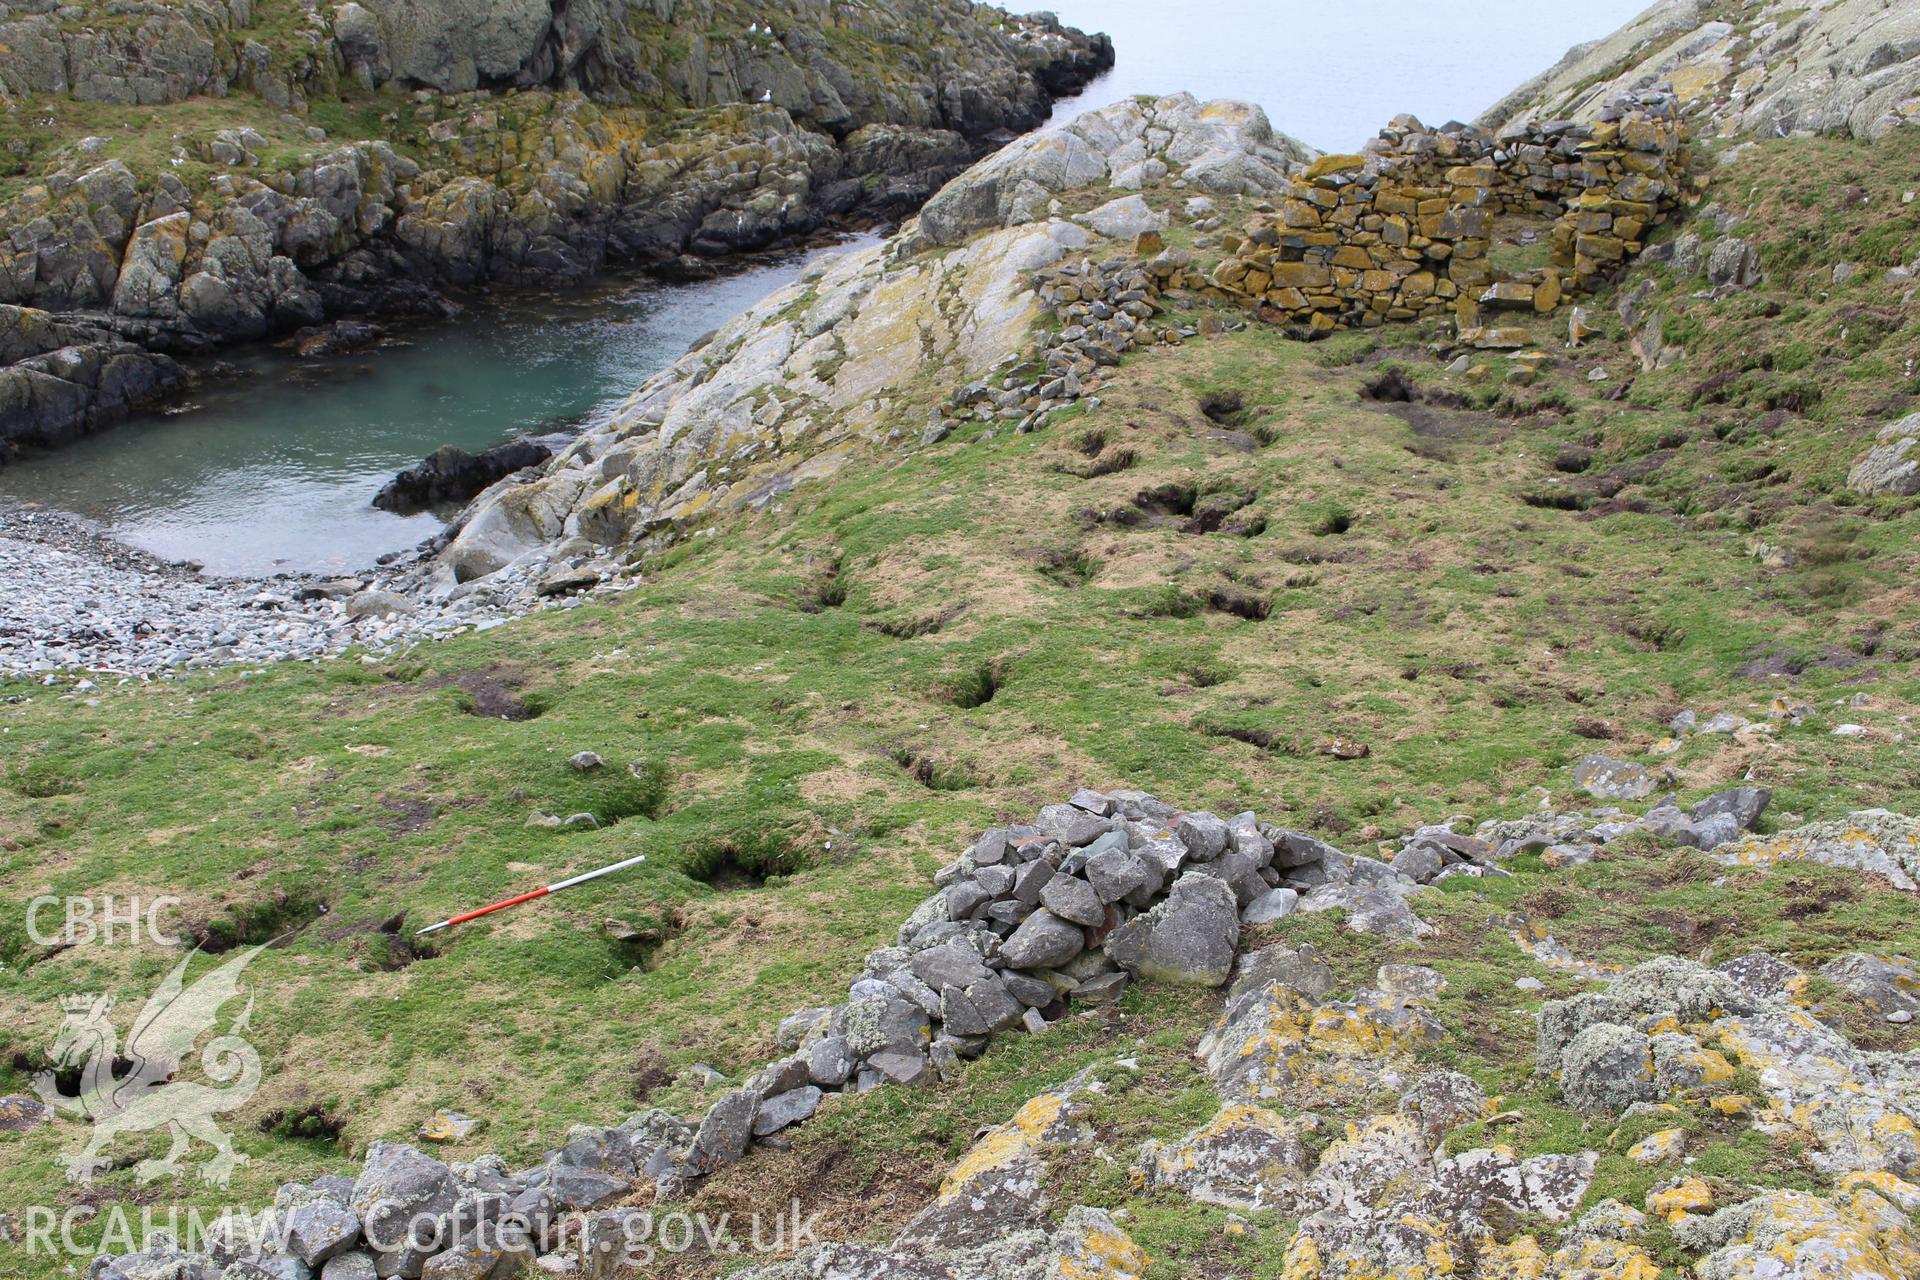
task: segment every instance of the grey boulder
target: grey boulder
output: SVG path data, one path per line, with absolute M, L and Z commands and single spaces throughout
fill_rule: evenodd
M 1209 861 L 1220 856 L 1227 848 L 1228 832 L 1227 823 L 1212 813 L 1200 812 L 1184 814 L 1175 822 L 1174 835 L 1186 848 L 1191 859 L 1195 861 Z
M 1715 793 L 1692 805 L 1688 815 L 1698 824 L 1718 815 L 1725 815 L 1732 818 L 1738 831 L 1751 831 L 1771 801 L 1771 792 L 1765 788 L 1745 786 Z
M 1106 908 L 1095 888 L 1086 881 L 1070 875 L 1057 875 L 1050 880 L 1041 892 L 1040 901 L 1049 912 L 1068 921 L 1090 927 L 1098 927 L 1105 922 Z
M 1920 413 L 1915 413 L 1883 427 L 1877 435 L 1876 443 L 1852 465 L 1847 478 L 1848 487 L 1865 496 L 1910 497 L 1920 493 L 1920 421 Z
M 1117 965 L 1142 978 L 1192 985 L 1219 986 L 1227 982 L 1239 940 L 1239 908 L 1231 888 L 1212 876 L 1190 872 L 1175 884 L 1166 901 L 1118 929 L 1108 938 L 1104 951 Z M 1224 849 L 1224 823 L 1220 824 Z
M 814 1114 L 823 1095 L 820 1088 L 807 1085 L 763 1100 L 760 1104 L 753 1120 L 751 1130 L 754 1137 L 766 1137 L 808 1119 Z
M 346 1207 L 330 1200 L 321 1199 L 292 1209 L 286 1213 L 282 1224 L 287 1252 L 305 1266 L 314 1268 L 353 1247 L 360 1235 L 360 1220 Z
M 1431 935 L 1434 931 L 1432 926 L 1419 918 L 1396 890 L 1389 888 L 1370 888 L 1350 884 L 1317 886 L 1298 901 L 1297 911 L 1309 912 L 1337 909 L 1345 911 L 1347 928 L 1354 932 L 1379 934 L 1396 940 L 1411 941 Z
M 1292 914 L 1299 900 L 1299 895 L 1295 890 L 1283 887 L 1271 889 L 1248 905 L 1242 913 L 1242 923 L 1250 925 L 1255 925 L 1271 923 Z
M 760 1102 L 751 1090 L 735 1090 L 725 1095 L 710 1108 L 696 1132 L 689 1159 L 693 1173 L 704 1175 L 743 1156 L 750 1144 Z
M 1598 754 L 1589 754 L 1575 766 L 1574 782 L 1596 798 L 1618 800 L 1644 799 L 1659 789 L 1663 781 L 1661 776 L 1643 765 Z
M 1002 943 L 1001 954 L 1010 967 L 1029 970 L 1056 967 L 1072 959 L 1085 948 L 1085 935 L 1082 928 L 1043 909 L 1033 913 Z
M 395 1247 L 374 1249 L 376 1265 L 382 1276 L 418 1277 L 427 1258 L 437 1250 L 428 1242 L 432 1234 L 418 1225 L 446 1219 L 460 1198 L 457 1185 L 446 1165 L 404 1144 L 374 1142 L 350 1198 L 350 1207 L 359 1216 L 362 1228 L 370 1243 Z
M 1126 848 L 1113 848 L 1094 855 L 1088 859 L 1085 871 L 1088 880 L 1101 903 L 1113 903 L 1142 892 L 1154 893 L 1164 884 L 1164 876 L 1156 866 Z

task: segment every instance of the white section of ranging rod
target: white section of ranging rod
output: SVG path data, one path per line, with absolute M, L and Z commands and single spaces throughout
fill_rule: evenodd
M 591 881 L 637 865 L 647 860 L 644 854 L 622 861 L 524 893 L 510 897 L 469 912 L 463 913 L 417 931 L 416 937 L 435 932 Z
M 558 892 L 601 877 L 629 868 L 645 861 L 646 855 L 640 855 L 617 863 L 548 885 L 548 892 Z

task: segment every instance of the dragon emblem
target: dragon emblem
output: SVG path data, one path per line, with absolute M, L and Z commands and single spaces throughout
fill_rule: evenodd
M 215 1148 L 215 1155 L 198 1168 L 200 1178 L 212 1186 L 227 1187 L 235 1169 L 250 1159 L 233 1149 L 231 1138 L 214 1121 L 214 1115 L 239 1108 L 253 1095 L 261 1079 L 261 1059 L 243 1036 L 253 1007 L 251 997 L 238 1017 L 200 1051 L 201 1069 L 219 1087 L 175 1078 L 202 1035 L 216 1026 L 222 1007 L 242 993 L 240 974 L 263 947 L 254 947 L 187 986 L 184 977 L 195 952 L 181 961 L 152 995 L 133 1024 L 123 1051 L 110 1016 L 115 997 L 89 994 L 61 997 L 65 1020 L 51 1052 L 52 1069 L 38 1073 L 32 1087 L 52 1110 L 93 1124 L 90 1141 L 65 1156 L 68 1179 L 84 1184 L 110 1165 L 106 1153 L 120 1134 L 170 1129 L 171 1147 L 163 1158 L 143 1160 L 135 1169 L 142 1182 L 184 1172 L 180 1160 L 196 1137 Z M 78 1095 L 61 1092 L 57 1084 L 59 1071 L 79 1070 Z

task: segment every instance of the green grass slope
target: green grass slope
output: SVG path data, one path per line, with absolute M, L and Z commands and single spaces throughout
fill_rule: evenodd
M 383 659 L 194 674 L 150 687 L 6 685 L 0 723 L 0 1094 L 26 1090 L 73 990 L 119 991 L 123 1021 L 180 954 L 160 946 L 40 948 L 24 932 L 36 894 L 178 895 L 171 922 L 219 947 L 289 935 L 248 971 L 266 1083 L 226 1124 L 253 1161 L 228 1193 L 134 1182 L 130 1165 L 164 1145 L 122 1140 L 116 1170 L 87 1192 L 64 1184 L 55 1159 L 79 1132 L 61 1124 L 1 1140 L 0 1205 L 265 1202 L 279 1182 L 343 1168 L 373 1138 L 407 1138 L 439 1106 L 488 1122 L 451 1152 L 533 1161 L 574 1123 L 712 1100 L 686 1069 L 702 1061 L 731 1074 L 769 1056 L 774 1023 L 798 1005 L 830 1003 L 972 833 L 1089 785 L 1139 786 L 1189 808 L 1251 809 L 1358 851 L 1423 823 L 1579 805 L 1569 766 L 1591 749 L 1670 764 L 1684 801 L 1743 778 L 1774 789 L 1769 828 L 1875 805 L 1910 811 L 1920 802 L 1914 504 L 1852 498 L 1843 474 L 1879 422 L 1919 398 L 1920 315 L 1884 270 L 1920 251 L 1920 209 L 1900 201 L 1920 151 L 1911 131 L 1876 145 L 1798 139 L 1760 145 L 1712 172 L 1711 193 L 1761 247 L 1767 282 L 1730 300 L 1690 297 L 1701 282 L 1661 279 L 1678 365 L 1643 374 L 1605 298 L 1585 349 L 1561 352 L 1565 315 L 1534 322 L 1553 361 L 1535 377 L 1497 356 L 1450 375 L 1404 327 L 1299 346 L 1260 326 L 1134 355 L 1101 399 L 1036 435 L 981 438 L 978 426 L 931 450 L 873 459 L 663 554 L 631 593 Z M 1529 1007 L 1581 984 L 1522 955 L 1500 922 L 1519 909 L 1601 963 L 1671 952 L 1716 961 L 1764 947 L 1811 966 L 1846 951 L 1920 946 L 1911 899 L 1819 867 L 1736 873 L 1650 844 L 1568 872 L 1521 860 L 1514 880 L 1439 897 L 1436 939 L 1403 953 L 1312 916 L 1273 929 L 1291 945 L 1314 940 L 1351 988 L 1384 959 L 1419 959 L 1446 974 L 1444 1060 L 1506 1096 L 1521 1118 L 1498 1139 L 1533 1152 L 1610 1144 L 1532 1082 Z M 890 1236 L 975 1133 L 1097 1052 L 1133 1053 L 1142 1069 L 1099 1121 L 1115 1162 L 1088 1161 L 1059 1202 L 1120 1203 L 1131 1146 L 1191 1129 L 1217 1106 L 1190 1054 L 1219 997 L 1146 987 L 1043 1038 L 1006 1037 L 957 1084 L 838 1100 L 793 1143 L 714 1179 L 704 1203 L 735 1206 L 795 1192 L 829 1213 L 824 1234 Z M 1150 1198 L 1129 1223 L 1161 1276 L 1277 1274 L 1286 1225 Z M 1709 1115 L 1689 1118 L 1715 1152 L 1699 1172 L 1734 1183 L 1798 1186 L 1797 1155 Z M 410 930 L 469 906 L 640 852 L 643 869 L 411 947 Z M 1678 709 L 1766 718 L 1776 697 L 1814 714 L 1766 733 L 1697 736 L 1655 755 Z M 1468 406 L 1372 404 L 1359 391 L 1391 364 Z M 1226 496 L 1250 536 L 1186 532 L 1187 514 Z M 1609 1154 L 1593 1194 L 1638 1194 L 1649 1172 Z M 594 813 L 599 829 L 529 826 L 536 814 Z M 1913 1029 L 1860 1024 L 1880 1048 L 1914 1047 Z M 48 1263 L 0 1254 L 0 1273 L 51 1276 Z M 1243 408 L 1207 416 L 1201 398 L 1232 392 Z M 583 749 L 608 761 L 589 775 L 567 765 Z M 1869 268 L 1835 289 L 1836 261 Z

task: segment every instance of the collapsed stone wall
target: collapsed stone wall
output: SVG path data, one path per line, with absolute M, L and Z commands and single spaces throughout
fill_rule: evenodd
M 1563 298 L 1592 290 L 1612 278 L 1646 243 L 1648 233 L 1673 211 L 1684 189 L 1689 153 L 1669 98 L 1623 101 L 1597 123 L 1531 122 L 1496 135 L 1463 124 L 1430 131 L 1412 116 L 1399 116 L 1359 155 L 1324 155 L 1296 177 L 1283 204 L 1222 240 L 1227 254 L 1208 280 L 1218 295 L 1251 305 L 1260 318 L 1316 334 L 1453 312 L 1464 332 L 1480 328 L 1482 309 L 1551 312 Z M 1548 266 L 1505 273 L 1490 260 L 1497 219 L 1547 219 Z
M 939 1081 L 1015 1028 L 1041 1034 L 1072 1006 L 1110 1003 L 1135 979 L 1227 988 L 1224 1010 L 1196 1052 L 1223 1103 L 1221 1113 L 1188 1136 L 1139 1150 L 1137 1184 L 1231 1208 L 1279 1208 L 1302 1219 L 1287 1252 L 1290 1275 L 1510 1274 L 1501 1266 L 1532 1242 L 1496 1243 L 1490 1224 L 1528 1213 L 1561 1223 L 1581 1205 L 1598 1153 L 1517 1157 L 1505 1147 L 1442 1153 L 1448 1132 L 1494 1111 L 1475 1081 L 1424 1061 L 1445 1034 L 1430 1006 L 1447 981 L 1424 965 L 1385 963 L 1372 988 L 1337 998 L 1332 969 L 1309 947 L 1241 951 L 1243 927 L 1316 910 L 1344 910 L 1347 929 L 1412 943 L 1433 932 L 1412 906 L 1449 878 L 1507 876 L 1498 863 L 1524 851 L 1672 829 L 1660 805 L 1644 817 L 1545 813 L 1461 835 L 1444 825 L 1414 830 L 1384 862 L 1242 815 L 1183 812 L 1140 790 L 1080 791 L 1022 824 L 990 829 L 935 877 L 937 889 L 866 963 L 841 1005 L 798 1010 L 776 1032 L 782 1054 L 721 1097 L 694 1123 L 654 1108 L 610 1127 L 578 1126 L 536 1166 L 512 1171 L 495 1155 L 449 1165 L 405 1144 L 373 1142 L 359 1171 L 282 1186 L 270 1214 L 219 1221 L 192 1252 L 167 1239 L 94 1265 L 92 1280 L 497 1280 L 510 1275 L 611 1276 L 633 1220 L 692 1191 L 703 1178 L 812 1116 L 828 1093 Z M 1891 1089 L 1871 1080 L 1885 1055 L 1865 1055 L 1772 997 L 1793 973 L 1770 961 L 1768 990 L 1735 1000 L 1725 979 L 1669 957 L 1628 972 L 1581 968 L 1614 988 L 1542 1007 L 1538 1064 L 1573 1104 L 1604 1114 L 1672 1092 L 1720 1091 L 1733 1077 L 1729 1059 L 1762 1069 L 1768 1093 L 1753 1122 L 1808 1124 L 1832 1173 L 1913 1176 L 1920 1158 L 1911 1134 L 1910 1065 Z M 761 1280 L 1001 1274 L 985 1265 L 1013 1240 L 1026 1256 L 1071 1261 L 1099 1234 L 1109 1267 L 1043 1273 L 1135 1278 L 1147 1262 L 1105 1215 L 1075 1207 L 1056 1231 L 1045 1190 L 1048 1168 L 1094 1139 L 1085 1114 L 1110 1079 L 1137 1068 L 1123 1059 L 1083 1070 L 984 1135 L 889 1247 L 838 1245 L 751 1273 Z M 1856 813 L 1838 833 L 1821 824 L 1769 838 L 1799 856 L 1864 869 L 1920 849 L 1920 821 Z M 1895 1020 L 1912 1018 L 1911 972 L 1856 954 L 1821 971 Z M 1318 1151 L 1316 1116 L 1283 1117 L 1270 1106 L 1352 1107 L 1388 1090 L 1399 1102 Z M 1700 822 L 1737 811 L 1715 856 L 1753 863 L 1736 837 L 1764 808 L 1764 793 L 1741 787 L 1695 805 Z M 1579 968 L 1538 930 L 1515 929 L 1514 940 L 1550 967 Z M 1417 1264 L 1435 1241 L 1480 1269 L 1427 1273 Z M 1867 1105 L 1887 1138 L 1863 1147 L 1847 1117 Z M 1619 1070 L 1622 1046 L 1664 1070 Z M 1745 987 L 1755 966 L 1749 957 L 1721 967 Z M 1696 988 L 1701 997 L 1676 1007 L 1670 992 Z
M 531 1266 L 544 1275 L 597 1274 L 595 1254 L 619 1238 L 627 1198 L 650 1183 L 658 1203 L 683 1197 L 711 1173 L 814 1114 L 827 1094 L 935 1082 L 985 1052 L 994 1036 L 1017 1029 L 1041 1034 L 1073 1005 L 1112 1003 L 1134 979 L 1219 987 L 1233 974 L 1244 923 L 1266 923 L 1298 911 L 1346 910 L 1350 928 L 1411 940 L 1430 931 L 1404 900 L 1423 886 L 1460 875 L 1500 875 L 1487 844 L 1433 831 L 1415 833 L 1391 863 L 1346 853 L 1308 834 L 1261 823 L 1251 811 L 1226 819 L 1207 812 L 1183 812 L 1142 791 L 1080 791 L 1026 823 L 990 829 L 934 879 L 938 889 L 907 918 L 891 945 L 872 952 L 841 1005 L 799 1010 L 775 1034 L 783 1056 L 744 1077 L 693 1124 L 655 1108 L 610 1127 L 578 1126 L 536 1167 L 514 1171 L 493 1155 L 450 1166 L 402 1143 L 374 1142 L 355 1177 L 327 1176 L 282 1187 L 268 1216 L 222 1220 L 195 1252 L 168 1242 L 95 1265 L 94 1280 L 257 1280 L 261 1270 L 282 1280 L 493 1280 Z M 908 1229 L 928 1246 L 952 1238 L 951 1219 L 974 1216 L 951 1196 Z M 1042 1202 L 1016 1189 L 1014 1195 L 1031 1209 Z

